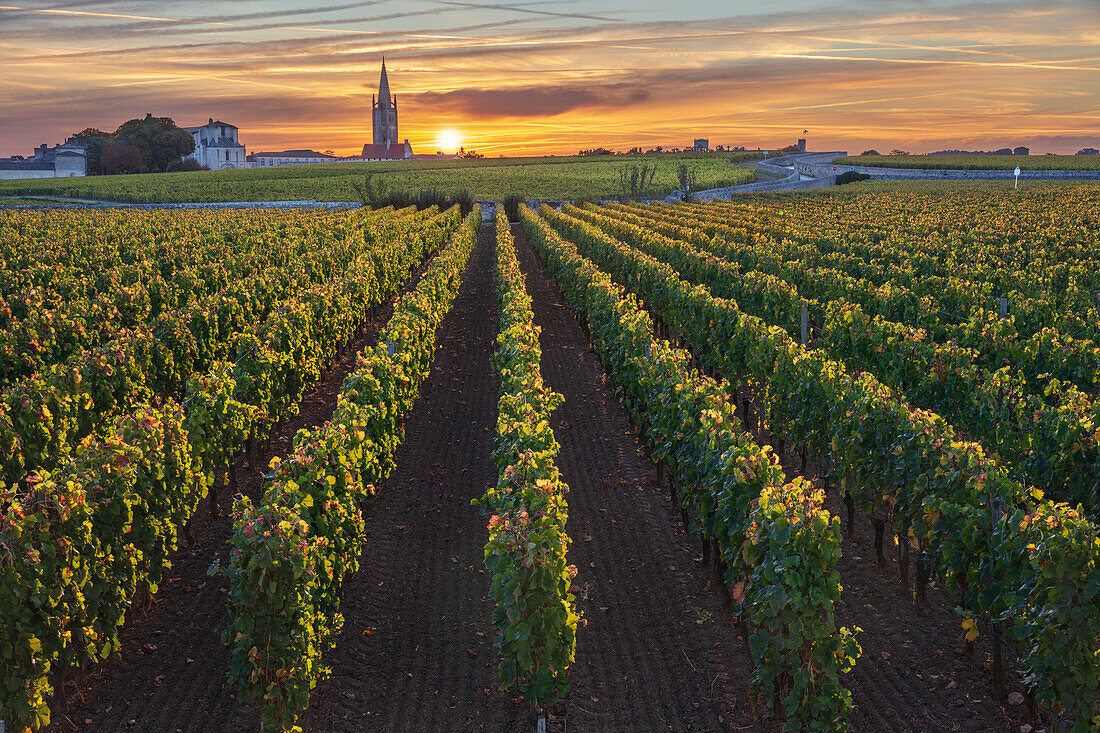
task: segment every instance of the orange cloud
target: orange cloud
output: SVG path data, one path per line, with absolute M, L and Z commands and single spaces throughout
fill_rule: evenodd
M 1057 0 L 1038 6 L 1022 0 L 991 3 L 895 2 L 876 12 L 830 2 L 789 9 L 779 0 L 770 12 L 705 18 L 710 3 L 688 0 L 674 12 L 652 2 L 476 2 L 440 0 L 412 6 L 379 0 L 299 8 L 271 0 L 249 12 L 202 14 L 208 6 L 177 0 L 166 13 L 126 13 L 126 2 L 92 2 L 56 2 L 49 8 L 0 5 L 0 63 L 7 83 L 0 90 L 0 153 L 15 153 L 91 125 L 111 130 L 125 119 L 152 112 L 189 125 L 213 116 L 237 123 L 248 149 L 306 147 L 351 153 L 370 137 L 369 102 L 381 53 L 387 56 L 392 87 L 400 99 L 402 135 L 424 148 L 445 128 L 459 130 L 468 147 L 506 154 L 570 153 L 582 147 L 683 146 L 699 135 L 717 143 L 770 146 L 788 144 L 808 128 L 812 147 L 822 149 L 981 147 L 1028 144 L 1037 151 L 1069 152 L 1100 142 L 1097 45 L 1100 41 L 1100 9 L 1093 0 Z

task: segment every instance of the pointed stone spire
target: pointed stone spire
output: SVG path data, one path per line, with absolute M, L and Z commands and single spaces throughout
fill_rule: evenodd
M 385 63 L 383 55 L 378 97 L 378 102 L 379 106 L 390 106 L 391 102 L 391 97 Z

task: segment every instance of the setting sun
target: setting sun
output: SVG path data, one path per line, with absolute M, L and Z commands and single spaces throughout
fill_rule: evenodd
M 462 136 L 458 131 L 451 129 L 439 131 L 437 138 L 437 144 L 446 152 L 456 152 L 462 145 Z

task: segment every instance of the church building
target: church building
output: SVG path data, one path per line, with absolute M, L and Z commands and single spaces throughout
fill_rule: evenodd
M 391 95 L 385 62 L 383 57 L 378 94 L 372 98 L 373 144 L 364 144 L 361 159 L 366 160 L 382 160 L 409 159 L 414 158 L 410 142 L 406 139 L 402 143 L 398 143 L 398 105 L 396 95 Z
M 193 134 L 195 145 L 193 152 L 183 158 L 191 158 L 211 170 L 235 169 L 249 167 L 246 158 L 244 145 L 239 142 L 237 126 L 210 118 L 207 124 L 182 128 Z

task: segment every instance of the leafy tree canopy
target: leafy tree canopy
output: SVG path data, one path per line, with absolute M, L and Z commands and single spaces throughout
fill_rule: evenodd
M 146 171 L 166 171 L 171 164 L 178 162 L 182 156 L 190 154 L 194 149 L 194 139 L 188 131 L 178 127 L 171 118 L 147 116 L 142 119 L 132 119 L 122 124 L 113 136 L 117 142 L 136 146 L 142 153 Z

